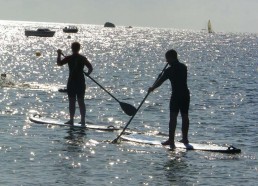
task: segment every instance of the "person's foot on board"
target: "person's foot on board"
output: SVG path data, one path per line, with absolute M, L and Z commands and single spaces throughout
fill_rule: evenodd
M 174 142 L 168 139 L 167 141 L 160 143 L 164 146 L 169 145 L 174 145 Z
M 73 125 L 74 124 L 73 120 L 70 120 L 66 122 L 63 124 Z
M 170 150 L 174 150 L 176 147 L 174 143 L 175 142 L 168 139 L 167 141 L 160 143 L 164 146 L 168 146 L 169 144 Z
M 170 150 L 175 150 L 176 147 L 174 143 L 172 143 L 169 145 L 170 147 L 169 151 Z
M 179 142 L 185 144 L 189 144 L 189 140 L 187 139 L 182 139 L 180 140 L 179 141 Z
M 86 127 L 85 122 L 86 121 L 80 121 L 79 124 L 81 124 L 82 127 Z

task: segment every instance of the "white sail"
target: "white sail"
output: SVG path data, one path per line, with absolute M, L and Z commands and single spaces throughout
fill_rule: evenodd
M 211 22 L 209 19 L 208 24 L 208 33 L 214 33 L 212 29 Z

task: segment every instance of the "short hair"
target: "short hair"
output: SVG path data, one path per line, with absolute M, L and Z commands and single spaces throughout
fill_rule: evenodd
M 168 50 L 165 55 L 166 58 L 171 58 L 178 59 L 177 56 L 177 52 L 175 50 L 171 49 L 172 50 Z
M 80 43 L 78 42 L 73 42 L 71 46 L 73 52 L 79 52 L 80 48 Z

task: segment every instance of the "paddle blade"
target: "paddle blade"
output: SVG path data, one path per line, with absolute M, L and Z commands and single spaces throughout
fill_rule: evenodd
M 119 102 L 120 105 L 122 109 L 127 115 L 132 116 L 136 114 L 137 110 L 135 107 L 129 104 L 123 102 Z

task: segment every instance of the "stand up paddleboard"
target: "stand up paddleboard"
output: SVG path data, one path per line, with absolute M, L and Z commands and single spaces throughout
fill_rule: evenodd
M 74 127 L 78 128 L 93 129 L 98 130 L 111 131 L 118 130 L 120 129 L 116 127 L 111 125 L 107 126 L 101 125 L 93 124 L 93 122 L 87 121 L 85 126 L 80 126 L 82 125 L 78 123 L 74 123 L 74 125 L 65 124 L 65 121 L 59 120 L 60 119 L 55 119 L 39 116 L 41 115 L 36 114 L 29 117 L 29 120 L 35 123 L 40 124 L 56 125 L 59 126 Z
M 198 144 L 194 143 L 184 144 L 179 142 L 175 142 L 176 149 L 177 148 L 182 148 L 188 150 L 193 150 L 208 151 L 212 152 L 231 153 L 239 153 L 242 151 L 232 146 L 220 146 L 212 144 Z M 121 139 L 127 141 L 138 143 L 153 145 L 161 145 L 161 138 L 153 137 L 144 135 L 136 134 L 132 134 L 128 135 L 125 135 L 121 136 Z

